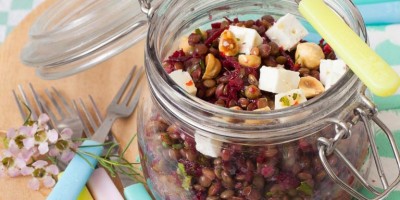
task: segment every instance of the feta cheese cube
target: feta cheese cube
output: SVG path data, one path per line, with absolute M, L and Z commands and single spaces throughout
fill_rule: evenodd
M 320 79 L 321 83 L 325 85 L 325 90 L 329 89 L 332 86 L 347 72 L 347 66 L 344 62 L 344 61 L 339 59 L 335 60 L 328 60 L 322 59 L 320 65 Z
M 196 150 L 205 155 L 216 158 L 216 157 L 220 156 L 221 152 L 222 145 L 223 143 L 214 139 L 205 137 L 205 136 L 195 133 Z
M 275 95 L 275 109 L 280 109 L 292 106 L 294 106 L 307 101 L 307 100 L 302 90 L 300 89 L 295 89 L 287 92 L 281 93 Z
M 286 15 L 277 20 L 277 22 L 273 24 L 273 26 L 269 28 L 266 32 L 266 34 L 269 38 L 272 41 L 276 43 L 285 50 L 289 50 L 293 47 L 303 38 L 307 35 L 308 35 L 308 32 L 304 26 L 298 21 L 294 15 L 290 14 L 286 14 Z
M 262 66 L 260 70 L 259 88 L 264 91 L 276 93 L 280 93 L 290 91 L 290 90 L 298 88 L 298 87 L 300 80 L 299 72 L 292 71 L 284 69 L 285 68 L 275 67 L 270 67 Z
M 285 66 L 281 64 L 277 64 L 278 65 L 275 67 L 280 68 L 284 69 Z
M 234 26 L 230 26 L 229 29 L 235 36 L 237 39 L 238 44 L 240 45 L 240 49 L 239 52 L 242 53 L 249 55 L 252 48 L 258 46 L 262 44 L 263 40 L 256 30 L 249 28 Z
M 196 95 L 197 91 L 197 88 L 196 88 L 191 76 L 190 75 L 187 71 L 184 71 L 180 69 L 181 70 L 176 70 L 170 73 L 169 75 L 179 86 L 192 95 Z

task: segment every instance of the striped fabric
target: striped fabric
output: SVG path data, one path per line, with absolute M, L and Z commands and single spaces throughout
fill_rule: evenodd
M 392 2 L 397 2 L 400 0 L 352 0 L 356 5 L 360 5 L 369 4 L 377 3 Z
M 368 35 L 370 39 L 370 46 L 394 68 L 396 72 L 400 74 L 400 22 L 399 24 L 385 25 L 380 25 L 368 26 Z M 400 144 L 400 88 L 396 94 L 390 97 L 383 98 L 374 95 L 373 99 L 379 110 L 380 110 L 379 115 L 380 119 L 388 126 L 394 135 L 398 145 Z M 382 160 L 383 166 L 388 177 L 389 182 L 394 180 L 398 174 L 398 170 L 396 167 L 396 163 L 390 146 L 384 134 L 381 130 L 376 130 L 376 138 L 379 154 Z M 370 174 L 369 182 L 377 188 L 383 188 L 380 184 L 379 177 L 375 168 L 376 167 L 372 167 L 371 176 Z M 396 200 L 400 199 L 400 187 L 398 187 L 396 191 L 392 192 L 387 199 L 392 200 Z
M 0 44 L 5 40 L 7 33 L 8 35 L 11 31 L 31 10 L 39 4 L 45 0 L 0 0 Z
M 368 27 L 368 32 L 370 40 L 370 46 L 382 57 L 400 74 L 400 24 L 393 25 L 388 25 L 372 26 Z M 396 109 L 400 109 L 400 90 L 398 90 L 396 94 L 388 98 L 383 98 L 374 96 L 374 100 L 380 110 Z M 397 123 L 400 123 L 398 120 Z
M 400 74 L 400 19 L 400 5 L 400 0 L 353 0 L 359 7 L 367 21 L 369 20 L 375 25 L 367 27 L 370 40 L 371 47 L 380 55 Z M 0 45 L 6 36 L 23 18 L 27 14 L 36 6 L 44 0 L 0 0 Z M 375 96 L 372 98 L 380 110 L 379 117 L 387 124 L 394 134 L 397 141 L 400 141 L 400 89 L 395 95 L 387 98 L 383 98 Z M 397 176 L 394 159 L 387 141 L 381 130 L 376 130 L 376 138 L 380 155 L 389 178 L 389 180 L 393 180 Z M 392 4 L 378 5 L 388 10 L 372 13 L 379 14 L 387 14 L 382 16 L 369 16 L 372 12 L 369 11 L 371 3 L 385 3 L 385 1 Z M 368 181 L 376 187 L 381 188 L 377 172 L 374 168 Z M 393 200 L 400 199 L 400 190 L 392 192 L 388 199 Z M 399 23 L 388 25 L 379 25 L 379 22 L 392 23 Z M 377 5 L 372 8 L 377 8 Z M 391 13 L 391 16 L 386 16 Z

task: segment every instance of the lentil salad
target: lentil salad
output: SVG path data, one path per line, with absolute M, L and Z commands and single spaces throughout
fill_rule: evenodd
M 212 24 L 209 30 L 197 29 L 187 37 L 183 38 L 178 49 L 162 63 L 164 68 L 181 87 L 191 94 L 211 103 L 232 109 L 252 111 L 264 111 L 298 105 L 307 98 L 312 98 L 324 92 L 325 88 L 321 81 L 319 65 L 321 59 L 336 60 L 335 52 L 322 40 L 317 45 L 300 39 L 293 47 L 283 47 L 269 38 L 266 33 L 276 22 L 272 16 L 268 15 L 256 20 L 241 21 L 238 19 L 228 20 Z M 194 133 L 194 138 L 156 112 L 154 114 L 146 124 L 145 133 L 149 138 L 146 145 L 156 147 L 158 152 L 151 155 L 155 157 L 151 165 L 152 170 L 147 172 L 149 176 L 162 177 L 155 187 L 161 191 L 165 185 L 175 184 L 179 187 L 168 188 L 170 195 L 165 199 L 188 199 L 185 195 L 188 191 L 193 199 L 323 199 L 332 197 L 339 198 L 344 197 L 343 191 L 327 191 L 323 188 L 332 184 L 328 179 L 317 154 L 316 138 L 323 134 L 332 136 L 335 132 L 330 126 L 312 137 L 282 145 L 269 145 L 257 147 L 251 147 L 212 141 Z M 287 74 L 292 77 L 298 76 L 295 84 L 283 87 L 261 88 L 260 84 L 263 71 L 279 74 Z M 230 27 L 253 29 L 262 39 L 260 44 L 243 49 L 247 43 L 241 43 Z M 341 177 L 353 184 L 353 179 L 335 157 L 331 156 L 329 161 Z M 364 148 L 351 153 L 350 158 L 356 158 Z M 302 54 L 296 52 L 298 48 L 303 48 Z M 285 94 L 293 89 L 297 92 Z M 260 42 L 255 36 L 254 43 Z

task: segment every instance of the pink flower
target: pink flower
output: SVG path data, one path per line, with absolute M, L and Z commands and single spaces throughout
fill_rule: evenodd
M 31 165 L 34 167 L 27 167 L 22 170 L 21 171 L 25 174 L 31 174 L 33 178 L 28 182 L 28 187 L 32 188 L 34 190 L 38 190 L 40 187 L 40 182 L 42 182 L 45 187 L 50 188 L 54 186 L 56 181 L 55 181 L 54 177 L 59 173 L 59 171 L 56 165 L 48 165 L 48 161 L 38 160 Z
M 9 150 L 15 154 L 19 151 L 23 149 L 29 150 L 33 148 L 38 149 L 39 154 L 43 155 L 49 151 L 49 146 L 48 148 L 49 142 L 54 144 L 58 137 L 58 133 L 54 130 L 48 130 L 47 122 L 49 121 L 49 117 L 45 114 L 40 114 L 38 121 L 30 126 L 21 126 L 18 130 L 12 129 L 8 130 L 7 135 L 9 142 Z M 36 152 L 36 150 L 32 150 Z
M 12 177 L 19 176 L 24 176 L 31 175 L 32 179 L 28 182 L 28 186 L 34 190 L 38 190 L 41 184 L 46 187 L 50 188 L 54 186 L 56 182 L 55 178 L 59 171 L 56 165 L 48 163 L 47 161 L 41 160 L 34 161 L 41 155 L 44 155 L 48 157 L 56 156 L 65 163 L 67 163 L 74 157 L 74 150 L 79 145 L 70 140 L 73 133 L 71 129 L 66 128 L 59 133 L 53 129 L 49 129 L 48 123 L 50 118 L 45 114 L 41 114 L 38 119 L 38 121 L 33 123 L 31 121 L 27 126 L 22 126 L 17 129 L 10 129 L 7 131 L 6 146 L 9 148 L 0 153 L 0 177 L 4 175 L 8 175 Z
M 72 130 L 70 128 L 66 128 L 62 130 L 60 134 L 61 138 L 65 140 L 70 140 L 73 134 Z
M 11 128 L 7 131 L 6 135 L 8 139 L 15 138 L 16 134 L 16 132 L 14 128 Z
M 50 120 L 47 114 L 44 113 L 40 114 L 40 115 L 38 119 L 38 122 L 36 123 L 40 124 L 38 125 L 42 127 L 47 126 L 47 122 Z
M 36 131 L 38 130 L 36 125 L 32 125 L 34 126 L 22 126 L 18 129 L 9 129 L 7 132 L 8 146 L 8 150 L 14 154 L 18 154 L 20 152 L 24 150 L 29 150 L 34 147 L 35 143 L 34 140 Z
M 47 136 L 50 143 L 54 144 L 58 139 L 58 132 L 56 130 L 52 129 L 48 131 L 47 132 Z
M 7 174 L 12 177 L 18 176 L 21 175 L 21 169 L 26 167 L 26 162 L 21 153 L 20 153 L 16 155 L 11 152 L 12 151 L 4 150 L 0 156 L 0 166 L 1 174 Z
M 40 186 L 40 181 L 36 178 L 31 179 L 28 183 L 28 187 L 34 190 L 39 190 Z
M 60 132 L 60 137 L 55 143 L 54 147 L 50 150 L 49 155 L 52 156 L 60 156 L 61 161 L 65 162 L 69 162 L 73 157 L 75 152 L 71 151 L 71 148 L 76 148 L 76 144 L 73 143 L 71 139 L 71 137 L 73 133 L 71 129 L 67 128 L 66 128 Z
M 35 148 L 31 148 L 33 149 L 22 149 L 19 153 L 22 158 L 27 162 L 37 153 L 37 149 Z
M 34 147 L 35 143 L 35 139 L 32 137 L 28 138 L 26 138 L 22 140 L 23 144 L 23 145 L 26 149 L 30 149 Z
M 29 136 L 33 136 L 32 133 L 33 133 L 32 129 L 36 127 L 28 126 L 22 126 L 18 129 L 18 133 L 17 136 L 20 135 Z
M 25 138 L 23 141 L 24 146 L 26 149 L 37 148 L 40 155 L 42 155 L 46 154 L 49 150 L 49 143 L 52 144 L 56 142 L 58 138 L 58 134 L 56 130 L 53 129 L 49 130 L 44 130 L 38 129 L 36 133 L 34 133 L 34 136 L 29 138 Z
M 54 144 L 57 142 L 58 138 L 58 133 L 56 130 L 52 129 L 51 130 L 43 131 L 36 133 L 35 138 L 34 144 L 39 146 L 37 147 L 40 155 L 43 155 L 49 152 L 49 144 Z
M 42 155 L 46 154 L 49 150 L 48 144 L 47 142 L 44 142 L 40 143 L 40 144 L 38 148 L 40 154 Z
M 33 124 L 29 133 L 28 136 L 33 137 L 37 131 L 38 132 L 40 130 L 36 122 L 35 124 Z
M 18 154 L 20 150 L 19 146 L 18 146 L 14 140 L 10 140 L 8 146 L 8 150 L 12 153 L 14 154 Z

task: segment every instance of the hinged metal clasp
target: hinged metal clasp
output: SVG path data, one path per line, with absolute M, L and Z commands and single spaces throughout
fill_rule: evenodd
M 397 146 L 390 130 L 377 116 L 377 110 L 375 105 L 363 94 L 361 94 L 362 103 L 354 108 L 354 116 L 350 122 L 346 122 L 331 118 L 323 121 L 323 123 L 327 123 L 334 124 L 336 129 L 336 135 L 332 138 L 328 139 L 324 137 L 318 138 L 318 153 L 323 166 L 331 179 L 344 190 L 353 196 L 358 199 L 369 199 L 357 191 L 338 177 L 335 173 L 327 160 L 327 156 L 333 153 L 340 159 L 341 159 L 349 170 L 362 185 L 369 191 L 376 196 L 371 199 L 378 200 L 385 198 L 400 182 L 400 175 L 390 184 L 388 183 L 379 155 L 372 128 L 369 125 L 369 121 L 371 120 L 383 130 L 389 141 L 396 161 L 398 169 L 400 173 L 400 158 Z M 347 138 L 351 135 L 350 128 L 358 122 L 362 122 L 364 125 L 370 142 L 372 153 L 379 176 L 384 190 L 382 191 L 378 191 L 374 188 L 368 182 L 346 157 L 336 147 L 341 140 Z
M 154 9 L 151 5 L 151 0 L 138 0 L 141 8 L 141 11 L 147 15 L 147 16 L 149 20 L 152 16 Z

